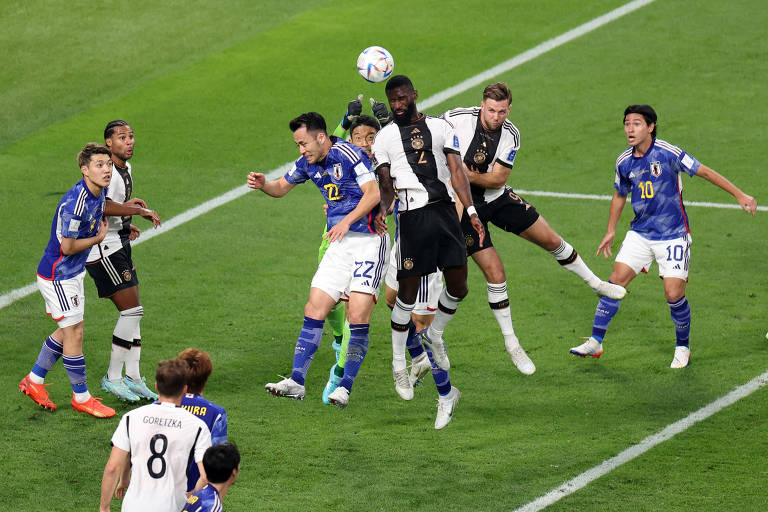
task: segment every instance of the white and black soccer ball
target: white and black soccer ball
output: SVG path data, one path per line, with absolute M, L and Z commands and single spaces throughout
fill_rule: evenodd
M 361 76 L 366 80 L 373 83 L 381 82 L 390 77 L 394 69 L 394 61 L 390 52 L 384 48 L 377 46 L 371 46 L 362 51 L 357 60 L 357 69 Z

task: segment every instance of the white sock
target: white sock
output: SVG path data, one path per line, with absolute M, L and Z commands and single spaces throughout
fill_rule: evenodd
M 435 317 L 431 325 L 429 326 L 428 335 L 432 340 L 441 340 L 444 331 L 447 325 L 454 316 L 461 299 L 451 296 L 444 287 L 439 299 L 438 304 L 438 309 L 436 312 Z
M 117 345 L 113 342 L 111 346 L 110 360 L 107 372 L 107 379 L 112 380 L 117 380 L 121 378 L 123 365 L 127 359 L 130 352 L 130 349 Z
M 140 364 L 141 347 L 140 340 L 134 340 L 125 362 L 126 375 L 135 381 L 141 381 Z
M 37 384 L 44 384 L 45 379 L 37 375 L 32 372 L 31 371 L 28 375 L 30 380 L 34 383 Z
M 489 305 L 500 327 L 507 348 L 512 349 L 516 348 L 520 344 L 515 334 L 511 317 L 506 282 L 501 283 L 487 283 L 488 299 Z
M 410 321 L 412 312 L 415 304 L 405 304 L 397 297 L 391 316 L 392 332 L 393 370 L 397 371 L 406 369 L 407 365 L 405 355 Z M 402 326 L 406 326 L 403 331 Z
M 91 395 L 89 391 L 84 391 L 86 392 L 78 393 L 74 393 L 75 399 L 78 403 L 83 403 L 87 401 L 91 398 Z
M 583 279 L 590 287 L 595 288 L 601 282 L 600 278 L 595 275 L 584 262 L 572 246 L 562 238 L 561 245 L 551 253 L 564 268 L 574 273 Z

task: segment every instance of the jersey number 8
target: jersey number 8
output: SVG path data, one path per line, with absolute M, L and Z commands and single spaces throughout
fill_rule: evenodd
M 150 451 L 152 454 L 147 461 L 147 466 L 149 474 L 152 478 L 159 479 L 163 477 L 166 472 L 167 463 L 163 457 L 168 447 L 168 441 L 166 436 L 162 434 L 155 434 L 151 439 L 149 445 Z M 159 459 L 160 463 L 160 470 L 156 472 L 153 468 L 155 461 Z M 157 450 L 157 442 L 161 441 L 161 449 Z

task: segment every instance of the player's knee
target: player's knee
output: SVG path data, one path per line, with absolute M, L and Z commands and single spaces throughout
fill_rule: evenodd
M 468 295 L 468 288 L 465 281 L 465 283 L 462 283 L 450 285 L 446 284 L 446 290 L 451 296 L 457 298 L 455 299 L 461 300 Z
M 127 318 L 136 318 L 141 319 L 144 314 L 143 306 L 139 306 L 128 308 L 129 309 L 120 310 L 120 316 Z

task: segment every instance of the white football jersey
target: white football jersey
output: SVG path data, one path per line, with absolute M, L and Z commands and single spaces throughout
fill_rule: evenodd
M 130 411 L 123 416 L 112 438 L 112 444 L 119 449 L 130 452 L 131 468 L 131 479 L 122 504 L 122 512 L 168 512 L 181 510 L 186 501 L 187 469 L 190 460 L 201 462 L 205 451 L 211 444 L 210 432 L 203 421 L 186 410 L 169 402 L 156 402 Z
M 100 244 L 94 245 L 91 249 L 87 259 L 88 263 L 96 261 L 117 251 L 123 247 L 123 239 L 128 235 L 124 230 L 121 238 L 120 230 L 130 229 L 130 217 L 114 216 L 105 216 L 109 224 L 108 232 L 104 239 Z M 131 164 L 126 161 L 126 169 L 120 169 L 116 166 L 113 166 L 110 185 L 108 186 L 106 195 L 107 199 L 120 203 L 123 203 L 131 197 L 133 185 Z
M 460 154 L 459 142 L 450 123 L 443 119 L 424 115 L 416 123 L 406 126 L 400 126 L 394 122 L 389 123 L 376 134 L 372 147 L 374 169 L 387 164 L 390 168 L 390 174 L 399 199 L 399 212 L 420 208 L 429 203 L 442 200 L 452 201 L 452 190 L 449 184 L 450 172 L 446 163 L 446 153 L 450 152 Z
M 507 119 L 503 122 L 500 132 L 489 132 L 483 129 L 479 121 L 480 107 L 470 107 L 453 109 L 444 113 L 442 117 L 448 120 L 453 126 L 460 143 L 462 160 L 468 166 L 478 167 L 481 173 L 492 169 L 495 162 L 512 169 L 516 154 L 520 146 L 520 133 L 513 123 Z M 477 204 L 492 201 L 503 194 L 505 186 L 493 189 L 488 189 L 472 185 L 473 200 Z

